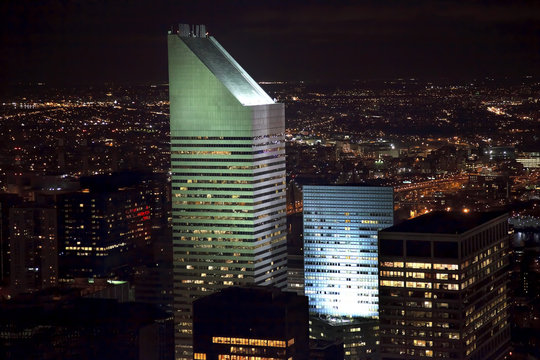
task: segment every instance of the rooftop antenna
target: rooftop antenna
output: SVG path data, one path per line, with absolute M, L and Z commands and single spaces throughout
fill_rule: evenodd
M 188 24 L 179 24 L 179 33 L 178 31 L 179 36 L 184 37 L 189 37 L 190 35 L 190 25 Z

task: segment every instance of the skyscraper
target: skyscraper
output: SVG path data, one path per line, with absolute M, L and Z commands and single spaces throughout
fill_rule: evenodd
M 273 101 L 221 46 L 213 37 L 208 37 L 203 25 L 192 26 L 181 24 L 178 32 L 174 31 L 168 35 L 173 225 L 174 287 L 176 331 L 176 358 L 191 358 L 192 330 L 191 310 L 193 300 L 227 286 L 248 284 L 286 286 L 286 207 L 285 184 L 284 106 Z
M 145 249 L 150 247 L 153 211 L 150 190 L 137 184 L 130 184 L 123 182 L 124 175 L 87 177 L 81 179 L 82 191 L 58 195 L 60 270 L 60 277 L 64 280 L 80 277 L 105 277 L 131 280 L 133 269 L 144 257 Z M 138 177 L 134 174 L 126 174 L 133 182 Z
M 23 292 L 31 292 L 50 287 L 56 286 L 58 279 L 58 264 L 57 213 L 55 207 L 45 207 L 34 204 L 10 208 L 10 223 L 11 280 L 12 294 Z
M 393 225 L 393 189 L 389 187 L 361 186 L 339 186 L 307 185 L 303 187 L 304 227 L 305 294 L 310 298 L 310 312 L 326 316 L 353 317 L 378 317 L 377 231 Z
M 434 212 L 405 222 L 379 232 L 380 306 L 380 328 L 381 356 L 382 360 L 447 358 L 468 360 L 493 359 L 503 359 L 508 355 L 510 335 L 509 319 L 508 260 L 508 215 L 499 212 L 483 213 L 458 213 Z
M 311 318 L 311 337 L 319 339 L 343 341 L 345 359 L 376 359 L 377 343 L 378 292 L 377 247 L 377 232 L 393 224 L 393 191 L 392 187 L 358 186 L 353 185 L 341 186 L 317 185 L 306 185 L 303 189 L 305 294 L 309 299 Z

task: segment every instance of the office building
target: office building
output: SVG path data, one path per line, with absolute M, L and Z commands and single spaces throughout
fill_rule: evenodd
M 309 353 L 308 320 L 308 303 L 306 297 L 290 292 L 283 292 L 279 289 L 274 287 L 229 287 L 211 295 L 196 300 L 193 304 L 193 317 L 194 359 L 214 360 L 229 359 L 308 359 Z
M 82 190 L 75 192 L 58 195 L 58 217 L 60 254 L 59 259 L 61 278 L 65 280 L 81 277 L 100 277 L 127 280 L 133 280 L 133 268 L 146 258 L 150 258 L 153 212 L 152 187 L 146 188 L 138 183 L 134 174 L 90 177 L 81 179 Z
M 58 242 L 57 213 L 55 208 L 40 207 L 35 204 L 30 204 L 26 206 L 15 206 L 9 210 L 10 245 L 11 293 L 16 294 L 23 292 L 32 292 L 55 286 L 58 280 Z
M 182 24 L 178 31 L 171 31 L 168 37 L 172 183 L 174 291 L 175 305 L 177 358 L 192 358 L 192 334 L 191 308 L 193 300 L 228 286 L 251 284 L 276 286 L 282 288 L 286 286 L 286 206 L 285 181 L 284 106 L 274 102 L 223 48 L 213 37 L 208 37 L 203 25 L 192 26 Z
M 325 317 L 358 317 L 377 318 L 378 311 L 377 232 L 393 224 L 393 191 L 392 187 L 306 185 L 303 189 L 305 292 L 310 304 L 310 312 Z
M 482 213 L 434 212 L 386 229 L 379 233 L 380 329 L 381 355 L 382 360 L 401 359 L 420 359 L 443 358 L 475 360 L 488 359 L 501 359 L 508 355 L 510 337 L 508 285 L 508 257 L 509 243 L 507 215 L 499 212 Z
M 379 325 L 377 319 L 362 318 L 358 317 L 354 318 L 335 317 L 331 318 L 322 318 L 312 315 L 309 322 L 310 332 L 310 338 L 313 339 L 340 343 L 343 355 L 341 359 L 353 360 L 378 360 L 378 333 Z
M 9 249 L 10 235 L 9 216 L 10 208 L 14 207 L 22 203 L 22 199 L 17 194 L 2 193 L 0 196 L 0 282 L 1 286 L 6 286 L 9 284 L 10 264 L 10 253 Z
M 287 273 L 288 291 L 294 291 L 300 295 L 304 295 L 304 261 L 303 226 L 303 217 L 301 213 L 291 214 L 287 215 L 287 236 L 288 250 Z
M 304 257 L 305 293 L 309 300 L 311 314 L 310 335 L 313 339 L 337 340 L 343 343 L 345 359 L 373 359 L 377 358 L 378 309 L 377 231 L 393 225 L 393 191 L 391 187 L 307 185 L 303 188 L 304 231 Z

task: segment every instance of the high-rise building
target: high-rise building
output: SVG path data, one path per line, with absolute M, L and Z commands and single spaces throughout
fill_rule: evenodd
M 62 279 L 72 279 L 78 277 L 102 277 L 132 280 L 134 266 L 147 256 L 147 249 L 151 247 L 152 221 L 153 214 L 152 187 L 146 188 L 133 183 L 137 176 L 125 175 L 131 180 L 127 182 L 124 176 L 100 176 L 81 179 L 82 191 L 58 195 L 59 247 L 60 275 Z
M 229 287 L 211 295 L 195 300 L 193 305 L 194 353 L 194 359 L 216 360 L 223 359 L 269 359 L 282 360 L 292 359 L 307 360 L 309 356 L 308 315 L 308 303 L 306 297 L 290 292 L 284 292 L 274 287 Z
M 10 264 L 10 253 L 9 249 L 10 235 L 9 216 L 10 208 L 17 206 L 23 201 L 17 194 L 2 193 L 0 196 L 0 282 L 1 286 L 6 286 L 9 284 Z
M 311 338 L 343 341 L 345 359 L 372 359 L 377 357 L 378 304 L 377 231 L 393 225 L 393 189 L 389 187 L 363 186 L 349 186 L 305 185 L 303 189 L 305 294 L 309 299 L 310 311 L 313 315 L 311 321 Z
M 483 213 L 434 212 L 405 222 L 379 232 L 380 308 L 380 330 L 381 356 L 382 360 L 401 359 L 422 359 L 443 358 L 475 360 L 488 359 L 501 359 L 508 355 L 510 337 L 509 316 L 508 264 L 509 240 L 507 215 L 499 212 Z
M 208 37 L 203 26 L 181 25 L 179 31 L 172 31 L 168 37 L 172 183 L 174 283 L 177 358 L 191 358 L 192 330 L 191 309 L 193 300 L 227 286 L 248 284 L 286 286 L 286 202 L 285 185 L 284 105 L 274 102 L 223 48 L 213 37 Z
M 10 226 L 11 288 L 13 294 L 24 292 L 32 292 L 42 289 L 55 286 L 58 280 L 58 242 L 57 213 L 55 208 L 41 207 L 33 203 L 26 206 L 18 206 L 11 208 L 9 212 Z
M 363 317 L 374 318 L 378 316 L 377 231 L 393 225 L 393 191 L 392 187 L 305 185 L 303 189 L 305 292 L 310 301 L 310 312 L 330 317 Z

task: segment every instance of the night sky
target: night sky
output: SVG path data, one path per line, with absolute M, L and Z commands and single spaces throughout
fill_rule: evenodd
M 309 80 L 382 79 L 395 77 L 446 78 L 462 79 L 483 76 L 501 77 L 506 76 L 540 75 L 540 1 L 289 1 L 165 1 L 107 0 L 67 1 L 51 0 L 39 1 L 1 0 L 0 5 L 0 80 L 4 87 L 19 82 L 40 82 L 65 84 L 116 83 L 163 83 L 167 81 L 167 61 L 166 34 L 170 25 L 181 22 L 206 24 L 209 31 L 257 81 L 272 80 Z

